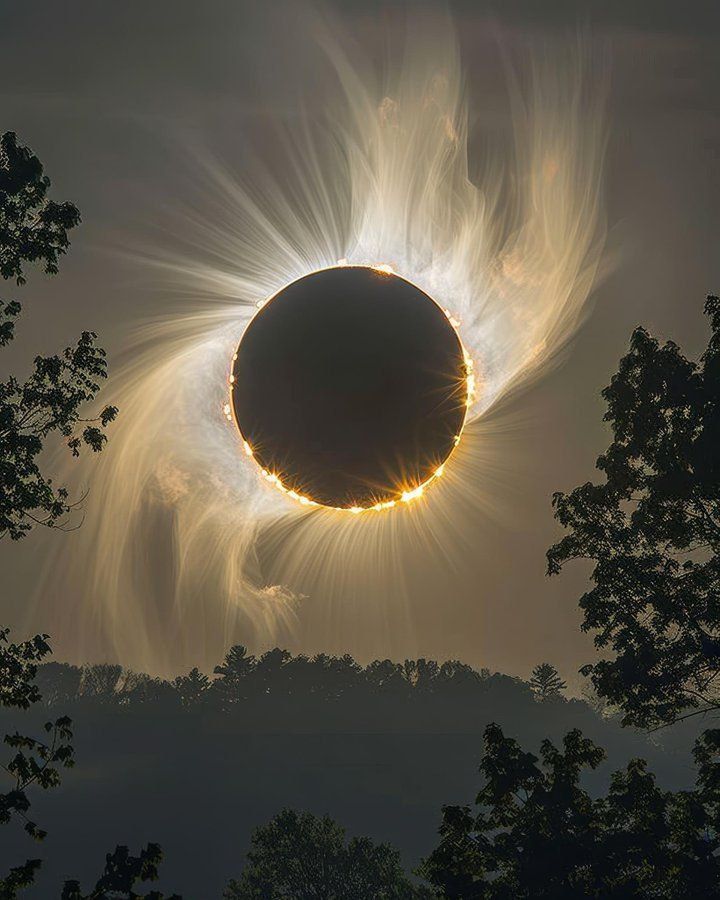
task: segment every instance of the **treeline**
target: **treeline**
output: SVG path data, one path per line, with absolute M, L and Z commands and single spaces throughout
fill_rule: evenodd
M 135 672 L 114 664 L 76 665 L 51 662 L 38 667 L 36 683 L 45 705 L 56 706 L 85 701 L 124 705 L 160 703 L 189 708 L 209 708 L 229 711 L 243 702 L 268 698 L 312 699 L 322 701 L 356 700 L 383 697 L 402 702 L 431 698 L 463 700 L 498 692 L 521 701 L 563 699 L 564 683 L 550 664 L 542 663 L 534 671 L 530 682 L 484 669 L 477 669 L 456 660 L 442 662 L 421 658 L 400 663 L 385 659 L 362 666 L 349 655 L 340 656 L 292 654 L 278 647 L 255 657 L 241 644 L 230 649 L 221 665 L 216 666 L 210 675 L 196 668 L 170 681 Z

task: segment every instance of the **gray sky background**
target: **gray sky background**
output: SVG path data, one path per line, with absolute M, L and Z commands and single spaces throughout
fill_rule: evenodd
M 548 658 L 569 678 L 592 654 L 588 639 L 578 632 L 577 600 L 584 581 L 580 570 L 549 581 L 544 576 L 544 551 L 557 536 L 550 509 L 550 494 L 593 477 L 593 463 L 606 442 L 599 392 L 608 381 L 635 325 L 642 324 L 695 355 L 706 336 L 701 310 L 705 293 L 720 291 L 720 80 L 717 60 L 720 8 L 713 2 L 506 3 L 465 2 L 454 5 L 469 88 L 471 119 L 486 128 L 509 128 L 498 42 L 516 51 L 527 38 L 558 37 L 583 24 L 612 50 L 612 78 L 606 198 L 612 245 L 620 248 L 617 267 L 595 292 L 592 316 L 576 339 L 565 364 L 516 401 L 518 425 L 504 437 L 508 459 L 517 459 L 517 478 L 506 489 L 502 524 L 476 516 L 468 540 L 473 549 L 456 568 L 432 558 L 419 563 L 410 575 L 421 654 L 454 657 L 523 676 L 537 663 Z M 321 77 L 280 4 L 177 0 L 53 3 L 0 1 L 0 130 L 13 130 L 38 153 L 52 179 L 56 197 L 76 201 L 84 218 L 57 279 L 34 278 L 22 293 L 26 311 L 9 362 L 16 369 L 38 352 L 52 352 L 88 327 L 99 333 L 112 358 L 122 347 L 126 327 L 162 303 L 129 261 L 107 252 L 123 245 L 181 196 L 187 175 L 162 134 L 178 125 L 198 131 L 209 145 L 231 153 L 234 133 L 263 121 L 292 116 L 297 85 Z M 0 613 L 12 625 L 35 585 L 44 538 L 22 544 L 0 546 Z M 383 45 L 388 5 L 361 2 L 335 4 L 350 34 L 367 48 Z M 372 656 L 372 636 L 348 635 L 345 650 Z

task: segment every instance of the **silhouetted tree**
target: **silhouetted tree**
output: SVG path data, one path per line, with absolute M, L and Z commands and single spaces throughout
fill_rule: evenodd
M 214 674 L 221 676 L 212 683 L 212 694 L 215 701 L 225 708 L 231 707 L 249 696 L 251 688 L 250 677 L 255 668 L 256 658 L 248 652 L 247 648 L 242 645 L 235 645 L 227 653 L 223 664 L 215 667 Z
M 206 697 L 210 686 L 210 681 L 208 677 L 199 671 L 198 667 L 194 667 L 187 675 L 179 676 L 173 681 L 173 685 L 183 706 L 190 707 L 196 706 L 202 702 Z
M 94 419 L 81 418 L 82 407 L 96 398 L 100 380 L 106 377 L 105 351 L 95 345 L 95 333 L 83 332 L 76 345 L 53 357 L 36 357 L 31 374 L 24 383 L 12 376 L 0 384 L 0 538 L 6 535 L 15 540 L 24 537 L 34 524 L 62 526 L 73 507 L 66 488 L 55 488 L 51 479 L 44 476 L 37 463 L 47 437 L 56 433 L 64 438 L 72 454 L 78 456 L 83 445 L 100 452 L 106 442 L 105 428 L 115 417 L 118 410 L 108 405 Z M 37 157 L 27 148 L 20 145 L 13 133 L 0 134 L 0 278 L 25 284 L 24 264 L 40 262 L 48 275 L 58 272 L 58 259 L 69 247 L 67 232 L 81 220 L 73 203 L 56 203 L 48 198 L 49 182 Z M 11 782 L 11 789 L 0 795 L 0 825 L 18 818 L 31 838 L 42 840 L 46 834 L 30 817 L 30 787 L 50 788 L 59 785 L 61 768 L 74 765 L 71 720 L 63 716 L 45 724 L 43 739 L 15 733 L 6 735 L 3 742 L 14 752 L 4 769 Z M 0 705 L 25 710 L 42 699 L 35 679 L 39 662 L 50 652 L 47 635 L 38 635 L 26 642 L 10 643 L 8 629 L 0 630 Z M 123 846 L 107 857 L 105 872 L 88 898 L 103 900 L 139 897 L 132 889 L 136 882 L 155 878 L 161 855 L 158 845 L 150 845 L 137 857 L 132 857 Z M 33 884 L 41 860 L 32 858 L 0 875 L 0 900 L 13 900 L 19 891 Z M 11 343 L 21 306 L 17 301 L 0 301 L 0 347 Z M 65 900 L 82 900 L 78 884 L 70 881 L 63 892 Z M 147 900 L 161 900 L 156 892 L 146 895 Z
M 295 696 L 303 696 L 308 697 L 314 694 L 318 694 L 322 687 L 323 678 L 322 663 L 318 666 L 306 654 L 299 654 L 290 658 L 282 671 L 287 680 L 288 692 Z
M 45 705 L 54 706 L 67 703 L 76 700 L 79 695 L 82 676 L 82 668 L 66 663 L 50 662 L 39 665 L 35 679 L 35 683 Z
M 315 678 L 314 692 L 327 699 L 338 699 L 342 697 L 347 697 L 361 685 L 363 670 L 348 653 L 340 657 L 317 654 L 311 662 L 311 667 L 314 672 Z
M 140 853 L 137 857 L 132 856 L 126 846 L 117 846 L 114 852 L 106 855 L 106 865 L 103 873 L 92 890 L 86 894 L 81 890 L 79 882 L 75 880 L 66 881 L 61 896 L 61 900 L 183 900 L 178 894 L 165 895 L 157 891 L 151 891 L 145 894 L 140 894 L 135 891 L 136 884 L 156 880 L 158 876 L 158 867 L 162 859 L 162 852 L 159 845 L 150 843 Z
M 617 709 L 613 706 L 604 698 L 600 696 L 591 684 L 585 684 L 581 691 L 583 701 L 599 716 L 606 719 L 617 715 Z
M 412 703 L 422 701 L 423 709 L 436 701 L 443 709 L 446 699 L 472 703 L 481 693 L 507 694 L 508 702 L 524 702 L 530 695 L 530 685 L 519 679 L 475 669 L 454 659 L 439 664 L 433 660 L 407 660 L 403 663 L 377 659 L 363 668 L 349 655 L 338 657 L 320 653 L 311 658 L 303 654 L 294 656 L 285 649 L 275 648 L 255 658 L 240 644 L 229 650 L 223 664 L 213 669 L 217 677 L 213 680 L 196 668 L 170 682 L 127 670 L 116 664 L 97 664 L 80 667 L 56 663 L 42 664 L 37 675 L 44 701 L 51 706 L 63 701 L 90 700 L 128 704 L 170 701 L 187 707 L 207 703 L 231 713 L 244 700 L 266 698 L 273 700 L 292 698 L 311 704 L 306 708 L 321 712 L 323 704 L 352 699 L 357 705 L 381 696 L 388 702 L 378 707 L 387 710 L 395 704 L 409 710 Z
M 47 835 L 30 817 L 31 802 L 27 791 L 34 787 L 46 789 L 59 786 L 61 769 L 74 766 L 72 722 L 67 716 L 45 723 L 43 739 L 15 733 L 5 735 L 4 742 L 13 752 L 9 761 L 2 767 L 11 781 L 11 790 L 0 794 L 0 826 L 18 818 L 29 837 L 41 842 Z M 66 882 L 62 895 L 65 900 L 161 900 L 163 896 L 156 891 L 141 896 L 133 890 L 135 883 L 155 879 L 162 854 L 158 845 L 150 844 L 137 858 L 130 855 L 126 847 L 118 846 L 113 854 L 107 854 L 105 871 L 93 890 L 87 895 L 82 894 L 77 882 Z M 25 642 L 13 643 L 9 641 L 9 630 L 0 630 L 0 706 L 27 710 L 42 699 L 35 680 L 40 662 L 51 652 L 46 635 L 38 635 Z M 19 891 L 33 884 L 42 861 L 34 857 L 0 875 L 0 900 L 14 900 Z M 168 900 L 181 900 L 176 894 Z
M 408 694 L 407 685 L 402 664 L 387 660 L 376 660 L 366 667 L 365 676 L 369 689 L 373 693 L 382 693 L 395 695 Z
M 58 487 L 39 470 L 38 459 L 46 440 L 52 433 L 62 436 L 75 457 L 85 444 L 95 451 L 101 450 L 106 440 L 104 429 L 116 417 L 117 409 L 108 405 L 96 417 L 82 418 L 82 407 L 96 398 L 100 381 L 106 377 L 105 351 L 95 345 L 96 334 L 84 331 L 76 345 L 55 356 L 35 358 L 31 375 L 23 382 L 12 376 L 0 383 L 0 538 L 7 535 L 16 540 L 21 538 L 36 524 L 62 526 L 73 507 L 66 488 Z M 25 283 L 24 265 L 39 261 L 49 275 L 58 272 L 58 257 L 67 251 L 69 244 L 67 232 L 80 221 L 78 209 L 71 203 L 57 203 L 47 198 L 50 184 L 37 157 L 28 149 L 18 144 L 16 136 L 10 132 L 0 135 L 0 278 Z M 11 343 L 21 306 L 17 301 L 0 301 L 0 347 Z
M 475 670 L 470 666 L 457 660 L 448 660 L 440 666 L 436 679 L 436 687 L 441 690 L 456 695 L 460 693 L 473 692 L 486 688 L 490 673 L 488 669 Z
M 292 657 L 288 650 L 275 648 L 262 654 L 257 663 L 253 675 L 256 685 L 257 694 L 275 696 L 289 694 L 290 688 L 288 673 L 285 668 Z
M 537 700 L 542 701 L 561 697 L 563 692 L 567 686 L 566 682 L 560 678 L 559 674 L 556 668 L 549 663 L 545 662 L 540 664 L 533 669 L 532 675 L 529 684 Z
M 429 896 L 410 882 L 402 869 L 398 852 L 387 844 L 375 844 L 367 838 L 356 838 L 346 841 L 344 829 L 328 817 L 320 818 L 286 808 L 266 825 L 255 828 L 245 868 L 239 879 L 230 882 L 224 894 L 226 900 L 341 900 L 369 898 L 376 900 L 401 900 Z
M 114 699 L 123 671 L 121 666 L 117 664 L 106 664 L 83 665 L 79 690 L 81 695 L 85 697 L 92 697 L 107 701 Z
M 161 703 L 167 701 L 171 703 L 176 702 L 180 699 L 177 692 L 172 684 L 160 678 L 150 676 L 144 673 L 138 673 L 128 670 L 124 670 L 115 695 L 116 701 L 122 705 L 129 705 L 135 703 Z
M 405 676 L 408 681 L 418 693 L 430 693 L 434 690 L 439 674 L 439 667 L 437 661 L 421 658 L 417 660 L 405 660 L 404 667 Z
M 699 363 L 689 362 L 672 341 L 662 345 L 640 327 L 633 334 L 629 350 L 603 394 L 608 406 L 605 418 L 611 425 L 614 439 L 596 463 L 605 476 L 604 484 L 587 483 L 566 494 L 554 494 L 555 517 L 569 533 L 548 552 L 548 571 L 557 574 L 568 560 L 583 558 L 594 561 L 593 586 L 579 601 L 584 614 L 583 629 L 594 633 L 597 648 L 613 650 L 613 656 L 584 667 L 599 695 L 624 710 L 623 722 L 646 726 L 670 722 L 688 710 L 696 712 L 719 707 L 720 647 L 720 375 L 720 299 L 709 296 L 705 308 L 712 334 Z
M 0 794 L 0 825 L 9 823 L 18 818 L 29 836 L 41 842 L 47 834 L 30 818 L 29 788 L 36 787 L 45 789 L 57 786 L 60 780 L 60 769 L 73 766 L 73 758 L 71 720 L 64 716 L 45 723 L 43 740 L 18 733 L 5 735 L 4 742 L 14 752 L 3 768 L 11 783 L 10 790 Z M 38 635 L 30 640 L 19 643 L 9 642 L 9 629 L 0 630 L 0 706 L 25 710 L 40 700 L 40 695 L 34 680 L 39 662 L 51 651 L 45 635 Z M 5 873 L 0 872 L 0 900 L 12 900 L 18 891 L 32 884 L 42 861 L 38 859 L 29 859 Z
M 614 773 L 607 796 L 593 800 L 579 783 L 584 770 L 597 768 L 605 753 L 575 729 L 565 736 L 562 751 L 546 740 L 541 745 L 540 760 L 504 734 L 497 725 L 489 725 L 485 733 L 485 754 L 479 767 L 486 781 L 476 799 L 477 812 L 468 807 L 444 807 L 440 844 L 421 867 L 421 874 L 435 887 L 440 896 L 454 900 L 533 898 L 607 898 L 720 897 L 720 872 L 718 828 L 718 785 L 717 740 L 703 741 L 695 751 L 700 772 L 697 791 L 672 793 L 659 789 L 643 760 L 633 759 L 624 770 Z
M 57 274 L 59 256 L 65 253 L 70 243 L 66 233 L 80 222 L 80 215 L 73 203 L 58 203 L 48 198 L 50 183 L 38 158 L 26 147 L 19 144 L 15 133 L 7 132 L 0 136 L 0 244 L 2 251 L 0 258 L 0 277 L 7 280 L 14 279 L 19 284 L 25 284 L 24 264 L 28 262 L 40 262 L 47 274 Z

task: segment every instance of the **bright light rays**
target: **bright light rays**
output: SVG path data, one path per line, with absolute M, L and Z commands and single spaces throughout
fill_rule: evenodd
M 492 457 L 492 434 L 483 423 L 490 408 L 552 364 L 581 321 L 605 240 L 600 188 L 604 144 L 602 80 L 582 68 L 579 48 L 554 66 L 538 58 L 528 85 L 510 90 L 515 142 L 503 165 L 486 163 L 474 185 L 468 178 L 468 120 L 457 44 L 449 22 L 419 24 L 392 61 L 383 87 L 349 63 L 339 40 L 317 27 L 314 32 L 336 71 L 340 88 L 324 122 L 306 115 L 291 126 L 279 158 L 265 162 L 247 157 L 232 171 L 201 151 L 195 160 L 197 183 L 207 200 L 202 217 L 189 213 L 176 239 L 177 255 L 146 258 L 176 297 L 176 308 L 139 325 L 127 365 L 115 365 L 103 396 L 122 410 L 105 453 L 84 463 L 79 479 L 91 487 L 83 526 L 50 564 L 52 583 L 74 598 L 52 629 L 67 656 L 84 657 L 92 644 L 112 645 L 119 661 L 136 669 L 166 674 L 184 666 L 214 664 L 233 640 L 261 648 L 274 644 L 331 651 L 362 630 L 368 652 L 382 656 L 412 641 L 412 607 L 403 587 L 407 561 L 462 552 L 466 510 L 485 504 L 482 462 Z M 290 281 L 339 262 L 387 267 L 409 278 L 443 307 L 465 344 L 475 398 L 463 438 L 428 495 L 380 515 L 346 515 L 306 506 L 272 488 L 248 454 L 227 410 L 228 363 L 257 305 Z

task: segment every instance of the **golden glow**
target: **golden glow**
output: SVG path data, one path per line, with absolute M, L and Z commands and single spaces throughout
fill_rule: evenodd
M 125 667 L 169 678 L 194 666 L 210 669 L 239 638 L 255 650 L 275 646 L 341 648 L 365 658 L 416 657 L 427 651 L 413 578 L 446 559 L 466 564 L 468 535 L 489 532 L 514 511 L 517 476 L 532 470 L 534 448 L 521 441 L 514 423 L 525 420 L 517 392 L 557 365 L 589 308 L 587 300 L 597 276 L 606 274 L 613 258 L 602 256 L 606 227 L 601 175 L 607 146 L 604 106 L 608 80 L 604 63 L 583 41 L 563 40 L 551 54 L 543 41 L 523 41 L 523 59 L 509 47 L 501 54 L 511 72 L 508 110 L 499 108 L 505 152 L 477 159 L 489 123 L 469 109 L 458 41 L 448 17 L 418 11 L 388 32 L 388 47 L 407 49 L 389 57 L 380 80 L 370 59 L 352 65 L 365 43 L 306 12 L 298 14 L 298 83 L 323 60 L 338 76 L 323 83 L 324 116 L 318 118 L 313 94 L 286 123 L 290 140 L 276 141 L 277 157 L 242 154 L 242 164 L 223 164 L 211 147 L 225 144 L 233 116 L 215 137 L 173 129 L 167 135 L 195 172 L 174 207 L 160 189 L 152 199 L 160 217 L 135 255 L 136 275 L 146 281 L 147 310 L 137 313 L 104 389 L 122 411 L 122 422 L 99 457 L 63 461 L 57 477 L 77 497 L 93 484 L 83 510 L 85 522 L 69 543 L 50 540 L 35 601 L 28 599 L 25 631 L 51 631 L 64 658 L 92 663 L 100 647 Z M 228 363 L 258 300 L 296 276 L 345 262 L 390 263 L 450 310 L 475 365 L 476 394 L 460 446 L 428 501 L 377 503 L 375 512 L 403 505 L 402 515 L 321 513 L 306 496 L 286 498 L 258 472 L 259 445 L 252 465 L 237 430 L 226 421 Z M 266 137 L 263 123 L 247 122 L 252 140 Z M 172 548 L 159 562 L 148 547 Z M 479 140 L 468 149 L 469 122 Z M 267 549 L 258 567 L 260 540 Z
M 458 332 L 459 322 L 449 310 L 441 308 L 455 332 L 463 353 L 464 366 L 465 406 L 466 410 L 460 432 L 454 437 L 453 448 L 445 460 L 427 480 L 415 486 L 403 485 L 398 487 L 399 499 L 379 502 L 370 506 L 331 507 L 302 494 L 284 483 L 280 474 L 261 468 L 262 477 L 276 488 L 293 500 L 303 505 L 323 508 L 341 512 L 348 512 L 356 515 L 365 512 L 377 512 L 393 508 L 400 502 L 406 504 L 423 496 L 429 485 L 443 475 L 446 463 L 460 442 L 463 431 L 467 422 L 468 412 L 475 398 L 476 384 L 473 361 L 464 345 Z M 242 441 L 243 448 L 246 456 L 254 458 L 254 451 L 243 434 L 234 412 L 233 402 L 224 405 L 224 412 L 227 419 L 234 422 Z M 389 264 L 365 266 L 383 274 L 396 274 Z M 258 311 L 285 289 L 287 285 L 265 300 L 256 302 L 256 306 Z M 229 378 L 229 388 L 231 399 L 235 378 L 231 372 Z M 349 266 L 348 260 L 344 258 L 337 261 L 339 266 Z M 237 351 L 233 356 L 232 361 L 237 361 Z M 306 274 L 312 274 L 323 269 L 318 269 Z M 426 291 L 421 291 L 435 302 Z M 410 283 L 414 284 L 409 279 L 399 276 Z

